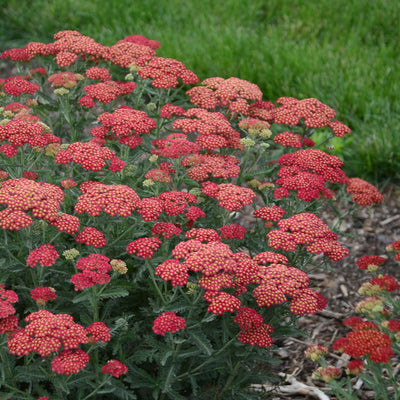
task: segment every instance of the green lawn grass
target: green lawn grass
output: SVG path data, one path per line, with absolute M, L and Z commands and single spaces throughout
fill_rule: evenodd
M 202 79 L 213 76 L 229 77 L 234 76 L 254 82 L 262 89 L 265 99 L 273 101 L 282 96 L 292 96 L 298 98 L 315 97 L 337 110 L 337 118 L 351 127 L 354 139 L 340 148 L 349 175 L 361 177 L 375 183 L 400 179 L 400 31 L 398 24 L 400 17 L 400 3 L 394 0 L 254 0 L 201 0 L 148 0 L 144 2 L 135 0 L 33 0 L 0 0 L 5 5 L 0 7 L 0 51 L 12 47 L 22 47 L 29 41 L 51 42 L 53 33 L 66 29 L 75 29 L 108 46 L 127 35 L 138 34 L 160 41 L 162 45 L 158 52 L 159 56 L 175 58 L 183 62 Z

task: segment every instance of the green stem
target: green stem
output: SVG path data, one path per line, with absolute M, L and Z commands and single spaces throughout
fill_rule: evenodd
M 145 260 L 145 264 L 149 272 L 150 278 L 151 276 L 152 283 L 163 304 L 166 305 L 167 303 L 167 302 L 164 297 L 158 286 L 156 281 L 155 278 L 154 270 L 147 259 Z
M 223 347 L 214 353 L 205 361 L 201 364 L 195 368 L 176 377 L 176 380 L 178 380 L 195 373 L 209 363 L 213 358 L 217 356 L 222 352 L 231 344 L 238 338 L 234 337 L 226 343 Z
M 112 243 L 107 246 L 110 248 L 112 248 L 115 244 L 119 242 L 121 238 L 125 236 L 128 232 L 132 231 L 135 227 L 138 227 L 134 224 L 132 224 L 128 229 L 124 230 L 122 234 L 115 239 Z
M 112 376 L 110 374 L 99 386 L 85 397 L 81 400 L 86 400 L 93 396 L 94 395 L 106 384 L 110 381 Z

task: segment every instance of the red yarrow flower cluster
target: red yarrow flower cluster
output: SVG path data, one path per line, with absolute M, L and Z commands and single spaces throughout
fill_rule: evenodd
M 107 68 L 97 67 L 89 67 L 85 72 L 85 76 L 90 79 L 95 80 L 99 80 L 104 82 L 109 81 L 111 81 L 111 76 L 109 71 Z
M 101 146 L 93 141 L 84 143 L 82 142 L 76 142 L 68 145 L 67 149 L 61 149 L 56 156 L 54 162 L 61 164 L 68 164 L 71 162 L 81 165 L 85 170 L 100 171 L 107 165 L 107 161 L 111 161 L 111 164 L 117 161 L 123 161 L 119 168 L 113 168 L 110 164 L 109 169 L 115 172 L 119 171 L 125 167 L 125 162 L 116 157 L 115 153 L 107 147 Z
M 364 270 L 372 268 L 374 270 L 375 270 L 380 266 L 386 262 L 386 258 L 380 256 L 374 255 L 367 255 L 360 257 L 356 262 L 356 263 L 359 268 L 359 269 Z
M 33 289 L 32 289 L 30 293 L 31 298 L 36 301 L 37 305 L 45 306 L 48 300 L 54 300 L 58 297 L 57 296 L 55 292 L 55 289 L 51 287 L 37 287 Z
M 7 145 L 17 150 L 18 147 L 23 147 L 26 143 L 32 148 L 36 147 L 43 148 L 52 143 L 60 143 L 60 138 L 48 132 L 40 122 L 32 121 L 28 121 L 18 118 L 9 121 L 5 124 L 0 126 L 0 143 L 3 141 L 7 141 Z M 11 156 L 6 153 L 9 158 Z M 5 144 L 1 145 L 5 147 Z M 3 148 L 2 152 L 4 152 Z
M 107 81 L 98 83 L 86 86 L 83 88 L 86 93 L 86 95 L 79 100 L 78 99 L 78 103 L 86 107 L 90 106 L 94 100 L 107 104 L 110 103 L 122 95 L 126 95 L 132 93 L 136 87 L 136 83 L 132 82 L 120 82 L 109 80 Z M 87 100 L 89 100 L 93 101 L 91 102 Z
M 178 286 L 184 286 L 187 284 L 189 276 L 188 272 L 188 268 L 184 265 L 182 265 L 179 261 L 175 259 L 170 259 L 172 260 L 167 260 L 157 266 L 155 271 L 155 275 L 159 276 L 165 281 L 170 281 L 173 287 Z
M 223 226 L 219 229 L 221 233 L 221 237 L 226 240 L 240 240 L 244 239 L 246 232 L 247 234 L 247 229 L 244 227 L 238 224 L 229 224 Z
M 353 330 L 344 338 L 339 339 L 333 343 L 332 347 L 336 351 L 343 352 L 355 358 L 363 358 L 367 357 L 372 361 L 376 363 L 388 363 L 394 355 L 394 352 L 391 346 L 393 344 L 389 336 L 385 333 L 380 331 L 375 324 L 369 324 L 366 326 L 361 322 L 352 326 Z
M 96 284 L 104 284 L 110 282 L 110 277 L 108 274 L 112 268 L 110 264 L 110 259 L 106 256 L 95 253 L 90 255 L 86 257 L 82 257 L 76 264 L 76 267 L 83 271 L 73 275 L 70 280 L 74 285 L 76 291 L 91 287 Z
M 182 229 L 178 226 L 172 223 L 166 222 L 158 222 L 152 227 L 151 231 L 153 236 L 155 236 L 160 237 L 168 239 L 174 236 L 178 236 L 182 233 Z
M 79 81 L 83 79 L 83 77 L 79 74 L 75 74 L 69 71 L 64 71 L 62 72 L 53 74 L 48 77 L 48 81 L 50 82 L 52 87 L 63 87 L 67 89 L 70 89 L 77 86 Z
M 220 148 L 229 147 L 227 148 L 244 149 L 240 141 L 240 133 L 233 129 L 229 121 L 222 113 L 216 112 L 210 112 L 204 109 L 196 108 L 191 108 L 185 112 L 184 117 L 173 122 L 173 129 L 180 129 L 186 134 L 194 132 L 199 134 L 195 142 L 203 149 L 211 151 Z
M 347 178 L 342 170 L 343 163 L 340 158 L 326 153 L 318 149 L 308 149 L 297 151 L 293 153 L 288 153 L 283 155 L 279 158 L 278 163 L 281 167 L 278 173 L 279 178 L 275 182 L 279 186 L 275 191 L 275 198 L 289 197 L 289 190 L 293 190 L 297 192 L 297 197 L 307 202 L 319 198 L 321 194 L 325 197 L 331 198 L 332 194 L 325 186 L 327 182 L 338 183 L 345 183 Z
M 127 145 L 132 149 L 141 144 L 143 139 L 139 136 L 143 133 L 150 133 L 150 131 L 156 128 L 156 122 L 152 119 L 143 111 L 133 109 L 127 106 L 121 106 L 112 113 L 102 113 L 98 118 L 98 120 L 101 124 L 101 126 L 92 128 L 90 132 L 94 137 L 105 139 L 111 139 L 115 137 L 119 138 L 119 143 Z M 111 130 L 111 134 L 107 133 Z
M 98 321 L 91 324 L 85 329 L 86 333 L 89 338 L 89 343 L 96 343 L 101 340 L 101 343 L 109 342 L 111 340 L 110 329 L 111 328 L 108 328 L 104 322 Z
M 230 211 L 236 211 L 242 209 L 244 206 L 252 204 L 253 201 L 256 195 L 251 189 L 235 185 L 230 183 L 226 183 L 218 184 L 211 182 L 207 181 L 202 183 L 202 192 L 206 195 L 215 199 L 218 201 L 220 206 Z
M 36 93 L 40 87 L 38 83 L 31 82 L 19 76 L 15 76 L 5 79 L 2 83 L 0 80 L 0 88 L 7 94 L 16 97 L 21 95 L 25 93 L 32 95 Z
M 178 133 L 174 133 L 169 135 L 164 139 L 157 139 L 152 142 L 154 148 L 150 151 L 154 154 L 163 157 L 175 159 L 179 158 L 182 156 L 193 154 L 197 154 L 201 149 L 199 145 L 188 140 L 186 134 Z
M 85 227 L 82 232 L 79 233 L 75 238 L 76 242 L 84 244 L 88 246 L 91 245 L 96 248 L 100 248 L 105 246 L 106 245 L 106 241 L 104 233 L 92 227 Z
M 50 244 L 45 244 L 37 248 L 32 250 L 29 254 L 26 261 L 27 266 L 32 268 L 38 264 L 43 267 L 46 266 L 50 266 L 54 265 L 56 261 L 59 257 L 58 253 L 54 246 Z
M 51 364 L 51 367 L 53 371 L 59 374 L 63 374 L 67 375 L 75 374 L 79 372 L 85 368 L 90 359 L 90 357 L 87 353 L 80 349 L 71 349 L 62 351 L 58 356 L 54 358 Z
M 107 214 L 112 216 L 116 215 L 120 215 L 124 217 L 130 216 L 139 203 L 140 199 L 136 192 L 128 186 L 124 185 L 108 185 L 98 182 L 88 182 L 81 183 L 80 188 L 82 195 L 78 197 L 75 207 L 75 212 L 81 214 L 85 212 L 92 216 L 99 216 L 101 212 L 105 212 Z
M 378 191 L 376 187 L 362 179 L 358 178 L 348 178 L 346 182 L 346 191 L 352 195 L 352 200 L 359 205 L 363 207 L 369 206 L 374 204 L 378 204 L 382 202 L 384 198 L 382 194 Z
M 218 77 L 213 77 L 202 81 L 200 86 L 194 87 L 185 93 L 190 96 L 190 102 L 201 108 L 210 109 L 215 109 L 217 106 L 228 109 L 234 113 L 239 113 L 245 115 L 249 115 L 249 103 L 252 102 L 261 101 L 263 95 L 259 87 L 251 82 L 234 77 L 226 79 Z
M 199 79 L 194 72 L 186 68 L 183 63 L 171 58 L 155 57 L 143 57 L 136 61 L 136 65 L 139 67 L 137 74 L 144 79 L 152 79 L 152 86 L 159 88 L 176 88 L 179 83 L 178 78 L 181 79 L 183 84 L 188 84 L 190 85 L 198 83 Z
M 74 322 L 72 316 L 67 314 L 54 314 L 46 310 L 40 310 L 30 314 L 24 320 L 28 323 L 25 327 L 14 334 L 8 341 L 8 346 L 10 353 L 18 356 L 30 354 L 32 352 L 36 352 L 43 357 L 47 356 L 54 352 L 56 352 L 63 346 L 65 350 L 73 349 L 77 349 L 79 345 L 88 342 L 88 338 L 84 327 Z
M 18 302 L 18 299 L 19 300 L 17 295 L 14 291 L 10 290 L 6 290 L 4 285 L 0 283 L 0 321 L 13 315 L 16 311 L 12 304 Z
M 278 222 L 279 230 L 270 231 L 267 235 L 269 241 L 269 245 L 275 249 L 281 249 L 287 251 L 295 251 L 298 245 L 305 245 L 308 251 L 312 254 L 319 254 L 323 252 L 325 256 L 335 261 L 342 259 L 349 254 L 348 250 L 337 241 L 337 235 L 330 231 L 329 227 L 318 217 L 314 214 L 310 213 L 301 213 L 293 216 L 287 219 L 283 219 Z
M 251 308 L 247 307 L 240 307 L 233 321 L 238 324 L 240 328 L 240 333 L 237 339 L 243 343 L 248 343 L 253 346 L 265 347 L 268 348 L 272 346 L 272 339 L 269 333 L 273 332 L 273 328 L 268 324 L 264 323 L 262 316 L 255 310 Z
M 162 242 L 159 238 L 155 237 L 145 237 L 143 238 L 139 238 L 128 244 L 126 251 L 130 254 L 134 254 L 138 257 L 145 259 L 147 258 L 151 259 L 153 256 L 155 251 L 157 251 Z
M 204 181 L 211 178 L 222 178 L 226 180 L 238 176 L 240 172 L 240 165 L 239 167 L 240 160 L 233 156 L 227 155 L 223 155 L 212 153 L 208 153 L 204 154 L 196 154 L 185 158 L 181 161 L 181 165 L 187 168 L 186 172 L 189 178 L 198 181 Z
M 107 373 L 108 373 L 115 377 L 115 378 L 119 378 L 121 375 L 129 373 L 128 372 L 128 367 L 124 364 L 117 360 L 113 359 L 111 359 L 100 369 L 102 369 L 102 373 L 103 375 Z
M 174 333 L 184 329 L 186 326 L 186 322 L 184 318 L 177 316 L 177 314 L 173 312 L 165 312 L 158 317 L 154 320 L 152 329 L 154 333 L 160 335 L 165 336 L 166 332 Z

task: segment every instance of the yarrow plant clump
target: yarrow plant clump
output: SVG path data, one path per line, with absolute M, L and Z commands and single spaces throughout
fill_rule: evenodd
M 382 195 L 369 182 L 345 176 L 342 159 L 323 150 L 323 143 L 313 134 L 321 128 L 328 141 L 350 134 L 350 128 L 335 119 L 336 111 L 314 98 L 281 97 L 275 101 L 265 100 L 257 84 L 235 77 L 210 77 L 201 81 L 191 69 L 178 60 L 158 56 L 159 41 L 132 34 L 107 47 L 73 29 L 57 32 L 49 43 L 29 42 L 24 48 L 4 50 L 0 58 L 18 63 L 17 75 L 0 80 L 0 238 L 0 332 L 1 336 L 0 393 L 13 400 L 114 398 L 162 400 L 184 398 L 260 398 L 252 383 L 268 380 L 280 338 L 294 331 L 299 316 L 321 312 L 329 301 L 315 287 L 308 270 L 345 257 L 349 252 L 341 243 L 341 233 L 318 214 L 324 204 L 332 207 L 336 197 L 344 195 L 344 207 L 368 207 L 382 201 Z M 358 292 L 366 298 L 355 307 L 368 319 L 379 315 L 379 322 L 372 326 L 363 321 L 341 343 L 340 349 L 355 358 L 348 371 L 363 370 L 358 361 L 390 364 L 400 325 L 383 297 L 398 291 L 398 280 L 379 271 L 385 258 L 367 255 L 358 261 L 359 268 L 376 273 Z M 326 365 L 315 375 L 330 383 L 338 372 Z M 400 245 L 394 241 L 389 247 L 400 257 Z M 313 350 L 311 358 L 323 357 L 323 349 Z

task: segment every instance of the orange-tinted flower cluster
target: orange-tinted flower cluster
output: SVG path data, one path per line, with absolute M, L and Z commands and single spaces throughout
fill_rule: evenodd
M 51 287 L 37 287 L 33 289 L 32 289 L 30 293 L 31 298 L 36 301 L 38 305 L 46 306 L 44 305 L 50 300 L 54 300 L 58 297 L 57 296 L 55 292 L 55 289 Z
M 166 332 L 170 332 L 172 333 L 180 331 L 186 327 L 186 322 L 184 318 L 177 316 L 177 314 L 173 312 L 164 312 L 158 317 L 154 320 L 152 329 L 154 333 L 160 335 L 165 336 Z
M 60 138 L 46 131 L 43 125 L 35 121 L 26 121 L 20 118 L 12 119 L 5 124 L 0 126 L 0 143 L 4 141 L 8 142 L 8 145 L 15 149 L 14 153 L 16 154 L 17 147 L 22 147 L 27 143 L 31 148 L 38 147 L 43 148 L 52 143 L 60 143 Z M 6 154 L 9 158 L 11 153 L 9 153 L 3 150 L 2 152 Z
M 140 199 L 136 192 L 128 186 L 124 185 L 107 185 L 100 182 L 94 182 L 88 181 L 81 184 L 80 188 L 82 195 L 78 197 L 75 207 L 75 212 L 80 214 L 84 212 L 92 216 L 98 216 L 102 211 L 112 216 L 119 215 L 126 217 L 131 214 L 139 203 Z
M 128 372 L 128 367 L 124 364 L 117 360 L 113 359 L 111 359 L 100 369 L 102 369 L 102 373 L 103 375 L 107 373 L 108 373 L 115 377 L 115 378 L 119 378 L 121 375 L 129 373 Z
M 194 154 L 198 153 L 202 149 L 199 145 L 188 140 L 186 134 L 178 133 L 174 133 L 169 135 L 164 139 L 157 139 L 152 142 L 153 146 L 156 146 L 150 151 L 154 154 L 164 157 L 175 159 L 185 155 Z
M 18 179 L 9 179 L 3 182 L 0 188 L 0 204 L 4 204 L 9 207 L 0 212 L 0 226 L 2 229 L 15 230 L 30 226 L 34 220 L 25 211 L 30 211 L 33 217 L 43 219 L 50 222 L 56 219 L 60 204 L 64 199 L 64 193 L 60 187 L 47 183 L 37 182 L 23 178 Z
M 277 179 L 276 184 L 281 186 L 275 189 L 275 198 L 289 197 L 289 190 L 293 190 L 297 192 L 297 197 L 307 202 L 319 198 L 321 194 L 327 198 L 331 198 L 332 194 L 325 186 L 326 182 L 339 183 L 344 183 L 348 180 L 342 169 L 343 163 L 340 158 L 326 153 L 318 149 L 308 149 L 297 151 L 293 153 L 288 153 L 283 155 L 279 158 L 278 163 L 281 167 L 278 173 L 279 179 Z
M 240 149 L 244 149 L 240 142 L 240 133 L 233 129 L 228 119 L 222 114 L 218 112 L 209 112 L 205 109 L 191 108 L 184 113 L 184 118 L 174 121 L 173 126 L 174 129 L 180 129 L 185 133 L 197 132 L 199 135 L 196 140 L 196 142 L 202 149 L 206 149 L 210 151 L 220 148 L 226 147 Z
M 218 184 L 211 182 L 207 181 L 202 183 L 202 192 L 206 195 L 215 199 L 218 201 L 220 206 L 230 211 L 236 211 L 241 209 L 245 206 L 251 204 L 256 196 L 256 194 L 250 189 L 235 185 L 230 183 L 226 183 Z
M 390 358 L 394 356 L 394 352 L 391 346 L 393 344 L 389 336 L 385 333 L 380 331 L 378 327 L 374 324 L 358 320 L 356 320 L 351 325 L 353 330 L 344 338 L 339 339 L 334 342 L 332 347 L 336 351 L 343 352 L 355 358 L 363 358 L 367 357 L 372 361 L 376 363 L 388 363 Z
M 352 200 L 356 203 L 364 207 L 374 204 L 378 204 L 382 202 L 384 198 L 382 194 L 378 191 L 376 187 L 362 179 L 358 178 L 348 178 L 346 182 L 346 191 L 352 195 Z
M 269 245 L 275 249 L 281 249 L 287 251 L 295 251 L 298 245 L 305 245 L 311 254 L 319 254 L 323 252 L 325 256 L 335 261 L 337 261 L 348 255 L 348 250 L 337 241 L 337 235 L 330 231 L 329 227 L 318 217 L 314 214 L 310 213 L 299 213 L 287 219 L 283 219 L 278 222 L 279 230 L 270 231 L 267 235 L 269 241 Z
M 212 77 L 201 82 L 201 86 L 195 87 L 186 92 L 190 97 L 190 101 L 197 106 L 206 109 L 215 109 L 217 106 L 228 109 L 234 113 L 239 113 L 245 115 L 249 115 L 249 103 L 252 102 L 261 101 L 263 95 L 259 87 L 251 82 L 234 77 L 226 79 L 218 77 Z
M 104 233 L 92 227 L 85 227 L 82 232 L 79 233 L 75 238 L 76 242 L 84 244 L 88 246 L 91 245 L 96 248 L 100 248 L 105 246 L 106 245 L 106 241 Z
M 32 250 L 29 254 L 26 261 L 27 266 L 33 267 L 38 264 L 43 267 L 46 266 L 50 266 L 54 265 L 56 261 L 59 257 L 58 253 L 54 246 L 50 244 L 44 244 L 37 248 Z
M 181 161 L 181 165 L 187 168 L 187 174 L 192 180 L 202 181 L 212 178 L 222 178 L 226 180 L 238 176 L 240 172 L 240 165 L 239 167 L 240 160 L 233 156 L 210 153 L 204 154 L 197 154 L 185 158 Z
M 253 346 L 265 347 L 268 348 L 272 346 L 272 337 L 268 334 L 274 331 L 271 325 L 264 323 L 262 316 L 255 310 L 251 308 L 247 307 L 240 307 L 233 321 L 238 324 L 240 328 L 240 333 L 237 339 L 243 343 L 248 343 Z
M 82 257 L 76 264 L 76 267 L 82 271 L 81 273 L 77 273 L 72 276 L 70 280 L 74 285 L 76 291 L 91 287 L 95 284 L 104 284 L 110 282 L 110 277 L 108 273 L 112 268 L 109 262 L 111 260 L 107 257 L 96 253 L 90 255 L 86 257 Z
M 54 314 L 46 310 L 40 310 L 30 314 L 25 319 L 27 325 L 9 338 L 8 343 L 9 352 L 18 356 L 30 354 L 32 352 L 37 352 L 43 357 L 47 356 L 54 352 L 56 352 L 63 346 L 65 350 L 72 349 L 77 349 L 79 345 L 88 342 L 88 338 L 84 327 L 74 322 L 72 316 L 67 314 Z
M 139 59 L 134 63 L 138 66 L 138 70 L 137 74 L 144 79 L 152 79 L 152 86 L 159 88 L 176 88 L 179 83 L 178 78 L 182 80 L 182 83 L 191 85 L 192 84 L 196 84 L 199 80 L 196 74 L 192 71 L 186 68 L 183 63 L 171 58 L 155 57 L 143 57 Z
M 83 88 L 86 93 L 79 101 L 78 99 L 78 104 L 89 108 L 93 106 L 95 98 L 99 102 L 107 104 L 110 103 L 120 96 L 132 93 L 136 87 L 136 83 L 132 82 L 120 82 L 110 80 L 98 83 L 86 86 Z
M 162 242 L 159 238 L 155 237 L 144 237 L 135 240 L 129 243 L 126 250 L 129 254 L 134 254 L 138 257 L 145 259 L 147 258 L 151 259 L 153 256 L 155 251 L 157 251 Z
M 109 169 L 114 171 L 122 169 L 125 167 L 125 162 L 116 157 L 116 155 L 113 151 L 106 147 L 101 146 L 93 141 L 84 143 L 82 142 L 75 142 L 67 146 L 67 149 L 61 149 L 54 159 L 55 163 L 64 164 L 68 164 L 72 162 L 76 163 L 82 166 L 85 170 L 100 171 L 107 165 L 107 161 L 111 161 Z M 122 161 L 121 168 L 114 169 L 112 166 L 114 161 Z
M 13 76 L 4 80 L 0 80 L 0 88 L 7 94 L 16 97 L 26 93 L 32 95 L 36 93 L 40 87 L 38 83 L 31 82 L 19 76 Z
M 112 113 L 104 113 L 99 116 L 98 120 L 103 126 L 92 128 L 90 133 L 95 137 L 106 139 L 115 137 L 115 136 L 119 138 L 119 143 L 127 145 L 132 149 L 141 144 L 142 140 L 139 134 L 147 133 L 156 128 L 156 122 L 147 116 L 146 112 L 133 109 L 127 106 L 122 106 Z M 106 135 L 110 131 L 112 132 L 111 136 Z

